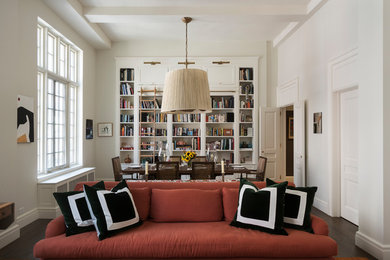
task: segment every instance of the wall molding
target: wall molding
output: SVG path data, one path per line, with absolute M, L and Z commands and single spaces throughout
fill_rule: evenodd
M 43 207 L 38 209 L 39 215 L 39 219 L 53 219 L 61 215 L 61 212 L 59 206 L 52 208 L 51 207 L 43 208 Z
M 390 257 L 390 245 L 384 245 L 364 234 L 360 231 L 357 231 L 355 237 L 355 244 L 360 248 L 369 253 L 375 257 L 381 260 L 382 259 L 389 259 Z
M 331 59 L 328 63 L 328 79 L 330 84 L 329 86 L 333 92 L 345 90 L 352 87 L 356 87 L 358 85 L 358 81 L 357 77 L 358 73 L 358 49 L 359 48 L 355 47 Z
M 316 198 L 314 200 L 313 206 L 325 213 L 329 215 L 329 205 L 326 201 Z
M 35 221 L 40 218 L 39 213 L 37 208 L 35 208 L 21 215 L 16 218 L 16 223 L 22 228 L 31 223 Z
M 0 233 L 0 249 L 11 243 L 20 237 L 20 227 L 19 225 L 14 223 L 9 227 Z
M 299 77 L 296 77 L 282 84 L 277 87 L 277 107 L 284 107 L 293 104 L 299 100 Z

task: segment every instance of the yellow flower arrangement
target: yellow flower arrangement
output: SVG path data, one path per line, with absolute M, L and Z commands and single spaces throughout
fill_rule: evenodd
M 187 162 L 189 165 L 191 161 L 191 160 L 195 158 L 197 154 L 195 152 L 191 151 L 186 151 L 181 157 L 182 161 Z

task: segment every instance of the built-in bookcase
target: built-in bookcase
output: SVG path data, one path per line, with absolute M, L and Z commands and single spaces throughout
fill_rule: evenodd
M 258 154 L 258 99 L 257 58 L 231 58 L 229 63 L 214 63 L 212 58 L 193 58 L 195 63 L 192 67 L 206 70 L 209 77 L 212 111 L 206 114 L 162 114 L 160 108 L 162 101 L 162 93 L 165 74 L 169 71 L 177 68 L 181 58 L 157 58 L 151 62 L 149 58 L 117 58 L 117 76 L 119 108 L 119 147 L 121 163 L 129 156 L 132 163 L 138 164 L 147 161 L 153 163 L 160 152 L 166 156 L 179 156 L 186 150 L 193 150 L 199 155 L 205 156 L 209 152 L 217 162 L 223 159 L 236 163 L 241 163 L 248 167 L 255 168 Z

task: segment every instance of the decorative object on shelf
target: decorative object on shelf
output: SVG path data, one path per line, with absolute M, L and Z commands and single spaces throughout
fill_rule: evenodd
M 294 139 L 294 119 L 293 117 L 289 117 L 288 120 L 288 139 Z
M 34 142 L 34 111 L 33 98 L 20 95 L 18 95 L 17 100 L 17 143 L 27 143 Z
M 188 164 L 189 167 L 193 166 L 192 165 L 192 160 L 197 157 L 196 156 L 197 154 L 195 152 L 191 151 L 186 151 L 181 157 L 182 161 Z
M 316 112 L 318 113 L 313 113 L 313 133 L 316 134 L 322 134 L 322 112 Z
M 185 17 L 181 19 L 186 25 L 186 52 L 185 69 L 181 69 L 168 72 L 166 75 L 164 86 L 164 94 L 163 96 L 161 112 L 177 114 L 180 113 L 206 113 L 211 111 L 210 93 L 207 72 L 199 69 L 188 69 L 188 24 L 193 19 L 189 17 Z
M 93 120 L 89 119 L 86 119 L 86 139 L 93 139 Z
M 131 159 L 128 154 L 127 156 L 124 160 L 125 163 L 131 163 Z
M 98 123 L 98 136 L 101 137 L 108 137 L 113 136 L 113 123 Z

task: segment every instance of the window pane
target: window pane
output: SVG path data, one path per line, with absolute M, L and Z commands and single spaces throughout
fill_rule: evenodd
M 48 154 L 47 157 L 47 168 L 49 169 L 54 167 L 53 154 Z
M 52 138 L 54 137 L 53 132 L 53 126 L 52 124 L 48 124 L 47 127 L 47 138 Z
M 42 27 L 39 27 L 38 25 L 37 32 L 37 64 L 38 66 L 42 66 L 43 65 L 42 62 L 42 31 L 43 31 Z
M 66 77 L 66 69 L 67 47 L 64 43 L 61 42 L 60 44 L 59 51 L 59 72 L 60 76 Z
M 50 124 L 54 123 L 54 119 L 53 110 L 49 109 L 47 111 L 47 123 Z
M 56 49 L 56 39 L 53 35 L 49 34 L 48 33 L 47 42 L 47 56 L 48 60 L 47 69 L 50 71 L 55 72 L 56 62 L 55 47 Z

